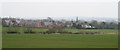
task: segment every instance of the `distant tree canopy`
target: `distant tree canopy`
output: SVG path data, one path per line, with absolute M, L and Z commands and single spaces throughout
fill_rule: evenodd
M 96 27 L 93 29 L 118 29 L 118 24 L 114 22 L 103 22 L 105 21 L 101 22 L 97 22 L 96 20 L 93 20 L 93 21 L 89 23 L 89 22 L 86 21 L 81 24 L 79 24 L 73 23 L 73 26 L 72 27 L 77 29 L 81 29 L 86 28 L 81 26 L 83 25 L 88 25 L 92 27 Z

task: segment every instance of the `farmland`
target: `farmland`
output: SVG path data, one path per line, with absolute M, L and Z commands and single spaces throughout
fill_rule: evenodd
M 19 27 L 9 28 L 11 29 L 13 30 L 11 31 L 18 31 L 21 33 L 19 34 L 7 34 L 4 32 L 9 31 L 9 29 L 8 27 L 3 27 L 2 32 L 3 30 L 2 39 L 3 37 L 2 42 L 3 45 L 1 46 L 4 48 L 117 48 L 118 46 L 118 30 L 112 29 L 67 29 L 67 28 L 63 30 L 68 31 L 69 31 L 73 33 L 75 33 L 81 31 L 98 31 L 102 33 L 103 34 L 38 34 L 40 33 L 36 34 L 26 34 L 22 33 L 28 28 Z M 43 31 L 44 32 L 49 30 L 47 29 L 42 29 L 36 28 L 32 28 L 33 31 L 37 32 L 41 31 L 39 32 Z
M 72 31 L 73 33 L 77 32 L 81 30 L 86 31 L 99 31 L 103 33 L 104 34 L 25 34 L 21 32 L 21 34 L 4 34 L 3 32 L 2 36 L 3 40 L 2 41 L 3 46 L 1 47 L 6 48 L 117 48 L 118 46 L 118 30 L 110 29 L 63 29 L 67 31 Z M 33 28 L 33 30 L 38 31 L 46 31 L 49 29 L 43 29 Z M 19 28 L 18 27 L 19 31 L 24 31 L 23 28 Z M 8 28 L 3 28 L 4 31 L 7 31 Z
M 1 47 L 6 48 L 117 48 L 118 46 L 118 38 L 116 34 L 109 34 L 93 35 L 82 35 L 78 34 L 80 35 L 72 34 L 73 35 L 69 34 L 59 34 L 61 35 L 53 34 L 3 34 L 3 44 L 2 42 L 3 46 Z

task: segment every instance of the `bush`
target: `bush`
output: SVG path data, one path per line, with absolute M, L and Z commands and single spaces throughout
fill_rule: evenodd
M 86 34 L 100 34 L 100 32 L 95 32 L 91 31 L 93 32 L 87 31 L 86 30 Z
M 84 31 L 80 31 L 80 34 L 86 34 L 86 32 Z
M 60 33 L 67 34 L 72 34 L 72 32 L 64 31 Z

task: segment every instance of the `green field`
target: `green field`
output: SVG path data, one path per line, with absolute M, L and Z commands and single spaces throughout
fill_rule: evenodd
M 109 33 L 116 34 L 118 33 L 118 30 L 114 29 L 61 29 L 67 31 L 74 33 L 81 31 L 98 31 L 105 34 L 111 34 Z M 4 33 L 8 31 L 10 30 L 8 29 L 15 31 L 17 31 L 23 34 L 23 32 L 28 28 L 20 27 L 14 27 L 10 28 L 6 27 L 2 27 L 2 32 Z M 33 32 L 45 32 L 49 30 L 47 29 L 43 28 L 45 29 L 33 28 L 29 28 L 32 29 Z
M 118 48 L 118 35 L 116 34 L 108 34 L 92 35 L 88 35 L 72 34 L 73 35 L 69 34 L 3 34 L 2 37 L 3 35 L 3 40 L 2 42 L 3 46 L 1 47 L 6 48 Z
M 3 27 L 2 30 L 3 34 L 2 35 L 2 45 L 3 43 L 2 47 L 5 48 L 118 48 L 118 30 L 112 29 L 64 29 L 62 30 L 73 32 L 71 33 L 75 33 L 81 31 L 98 31 L 102 33 L 103 34 L 26 34 L 22 33 L 24 32 L 26 28 L 20 27 L 18 27 L 10 28 L 11 29 L 14 31 L 18 31 L 21 33 L 19 34 L 9 34 L 3 33 L 9 31 L 9 29 L 8 27 Z M 38 32 L 42 32 L 40 31 L 44 32 L 48 30 L 49 29 L 42 29 L 36 28 L 32 28 L 32 31 Z

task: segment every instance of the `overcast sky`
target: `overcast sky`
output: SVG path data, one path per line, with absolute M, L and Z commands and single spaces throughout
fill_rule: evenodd
M 41 18 L 45 18 L 49 16 L 52 17 L 57 17 L 61 18 L 68 17 L 68 18 L 72 16 L 80 16 L 84 18 L 84 16 L 87 17 L 104 17 L 113 18 L 117 18 L 118 16 L 118 0 L 1 0 L 1 5 L 0 10 L 3 10 L 0 12 L 2 16 L 12 16 L 17 17 L 30 18 L 34 19 Z

